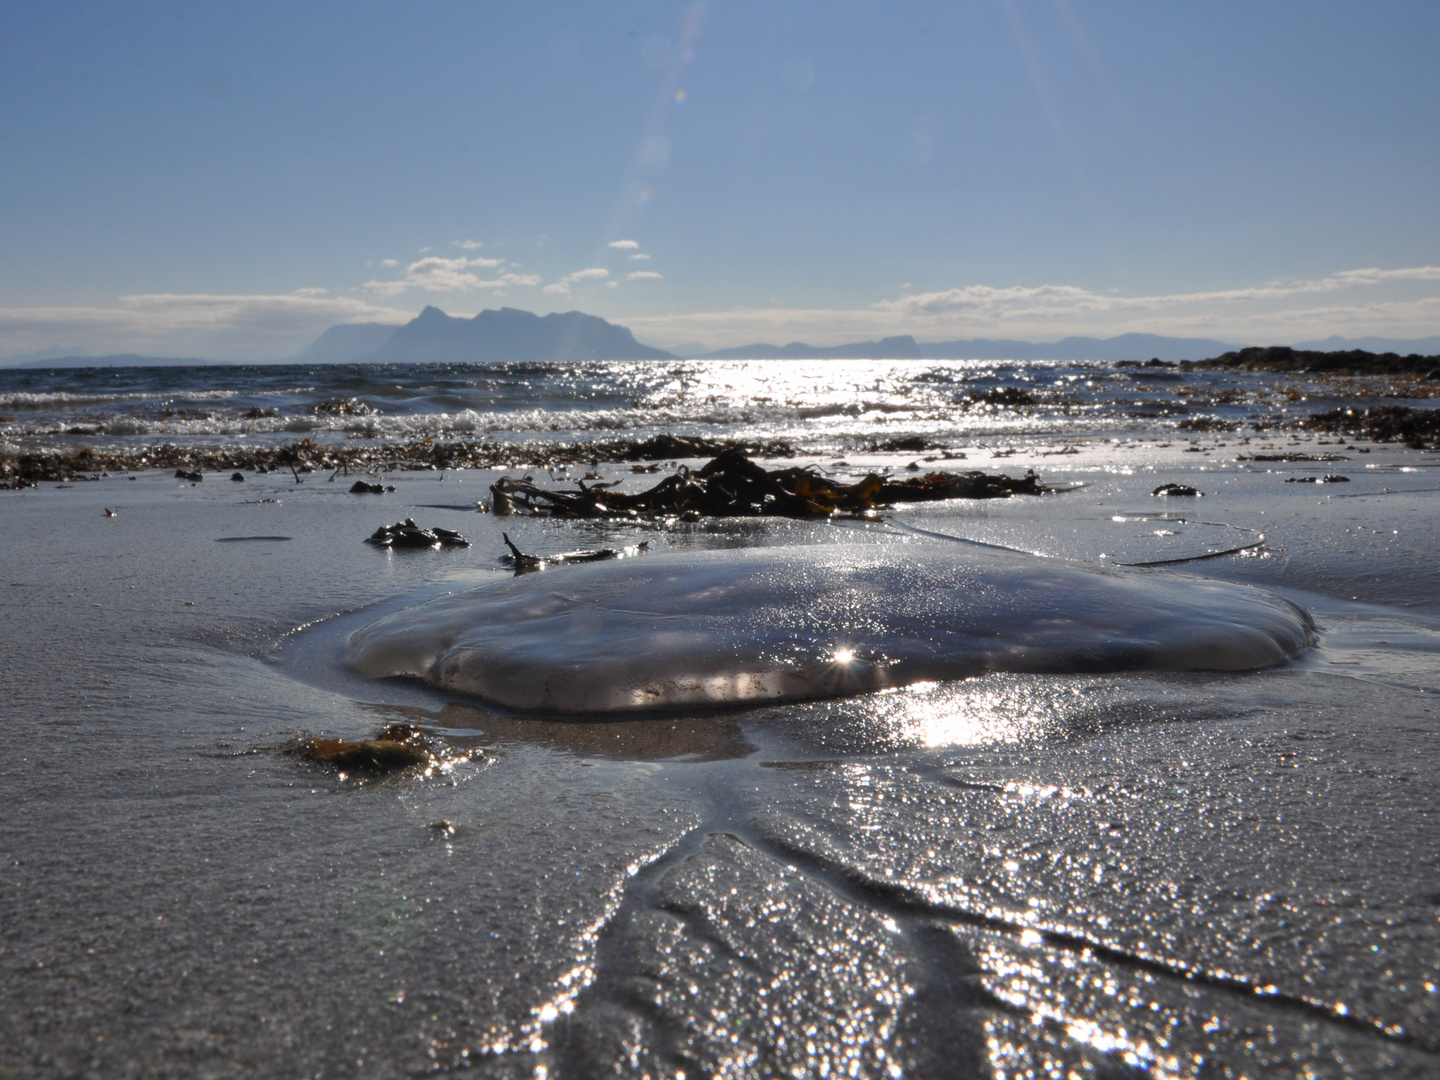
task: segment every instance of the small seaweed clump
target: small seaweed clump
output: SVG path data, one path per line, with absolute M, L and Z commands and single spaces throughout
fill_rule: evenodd
M 840 513 L 862 514 L 902 502 L 935 501 L 956 498 L 1006 498 L 1016 494 L 1038 495 L 1065 489 L 1042 486 L 1032 471 L 1020 478 L 974 472 L 935 472 L 897 482 L 871 473 L 852 485 L 837 484 L 813 469 L 794 467 L 768 471 L 734 448 L 719 455 L 695 472 L 684 467 L 649 490 L 633 494 L 611 490 L 612 484 L 578 485 L 579 491 L 544 489 L 527 480 L 502 477 L 491 487 L 493 512 L 498 515 L 525 512 L 575 518 L 632 518 L 677 515 L 691 519 L 715 516 L 776 516 L 814 518 Z
M 416 769 L 427 774 L 448 760 L 431 745 L 419 727 L 404 723 L 394 723 L 385 726 L 374 739 L 353 741 L 324 738 L 307 738 L 297 739 L 285 747 L 283 752 L 299 757 L 314 764 L 348 774 L 383 776 L 410 769 Z

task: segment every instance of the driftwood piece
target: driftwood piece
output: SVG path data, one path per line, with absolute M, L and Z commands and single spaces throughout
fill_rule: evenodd
M 1041 485 L 1032 471 L 1019 478 L 980 472 L 935 472 L 897 482 L 873 473 L 851 485 L 838 484 L 812 468 L 765 469 L 737 450 L 727 450 L 698 470 L 680 469 L 648 490 L 633 494 L 613 490 L 614 484 L 576 482 L 578 490 L 545 489 L 526 479 L 502 477 L 491 486 L 493 512 L 500 515 L 523 512 L 575 518 L 625 518 L 745 516 L 825 517 L 834 514 L 859 514 L 902 503 L 961 498 L 1004 498 L 1017 494 L 1039 495 L 1067 489 Z

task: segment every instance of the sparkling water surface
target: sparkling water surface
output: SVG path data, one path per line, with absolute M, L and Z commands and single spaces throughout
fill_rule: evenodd
M 213 445 L 238 439 L 397 440 L 435 436 L 512 441 L 589 438 L 620 433 L 644 437 L 657 433 L 793 441 L 812 448 L 862 446 L 868 441 L 910 436 L 939 440 L 992 435 L 1088 435 L 1114 430 L 1137 433 L 1198 417 L 1222 427 L 1256 417 L 1276 419 L 1339 405 L 1356 388 L 1354 379 L 1285 382 L 1225 373 L 1073 362 L 833 360 L 829 361 L 659 361 L 562 364 L 290 365 L 32 370 L 0 369 L 0 449 L 79 445 L 107 448 L 169 440 L 184 445 Z M 1366 393 L 1381 400 L 1390 386 L 1364 379 Z M 1018 409 L 1004 392 L 1024 394 Z

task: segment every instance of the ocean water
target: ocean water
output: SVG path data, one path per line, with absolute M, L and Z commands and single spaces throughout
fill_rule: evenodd
M 1280 422 L 1344 403 L 1362 389 L 1369 400 L 1383 400 L 1388 392 L 1430 395 L 1434 388 L 1423 383 L 1342 379 L 1296 381 L 1094 363 L 966 361 L 678 361 L 580 364 L 244 366 L 39 370 L 0 370 L 0 450 L 83 445 L 104 448 L 164 442 L 200 446 L 305 438 L 331 443 L 400 441 L 426 437 L 523 442 L 671 435 L 789 441 L 817 452 L 863 447 L 880 440 L 910 437 L 939 442 L 998 436 L 1073 436 L 1164 431 L 1184 422 L 1219 429 L 1257 419 Z
M 1432 405 L 1424 385 L 1041 363 L 678 363 L 565 367 L 233 368 L 0 372 L 0 455 L 114 451 L 131 469 L 0 493 L 0 718 L 9 741 L 0 783 L 0 1076 L 402 1076 L 469 1071 L 482 1076 L 1435 1076 L 1440 1070 L 1440 670 L 1439 455 L 1301 429 L 1303 414 L 1351 402 Z M 937 672 L 877 691 L 731 703 L 568 717 L 414 679 L 373 677 L 346 660 L 373 625 L 436 633 L 435 611 L 493 610 L 509 592 L 567 600 L 605 593 L 612 614 L 633 594 L 683 636 L 711 614 L 724 621 L 725 646 L 781 653 L 849 631 L 847 663 L 889 661 L 863 648 L 913 625 L 980 627 L 1003 652 L 1045 611 L 1071 620 L 1073 638 L 1112 642 L 1140 618 L 1088 589 L 1108 580 L 1165 583 L 1153 623 L 1193 631 L 1213 598 L 1262 597 L 1265 611 L 1308 611 L 1315 644 L 1259 671 L 1085 668 Z M 346 475 L 211 471 L 200 482 L 138 465 L 154 446 L 388 445 L 445 438 L 535 447 L 646 439 L 657 432 L 769 443 L 838 479 L 938 468 L 1037 473 L 1060 494 L 900 506 L 872 520 L 568 521 L 480 512 L 497 469 L 374 469 L 394 492 L 352 496 Z M 283 750 L 298 736 L 369 737 L 394 720 L 417 724 L 453 756 L 432 774 L 369 779 L 316 768 Z M 498 643 L 559 676 L 582 645 L 592 686 L 617 685 L 668 647 L 613 627 L 569 643 L 527 624 Z M 706 567 L 766 566 L 746 595 L 662 611 L 637 577 L 694 583 Z M 376 527 L 407 517 L 463 532 L 471 546 L 399 552 L 363 543 Z M 623 563 L 561 564 L 516 579 L 500 534 L 535 554 L 648 544 Z M 636 491 L 666 475 L 572 454 L 574 464 L 511 470 L 557 486 L 589 473 Z M 854 605 L 827 566 L 878 566 Z M 980 549 L 1005 571 L 962 581 Z M 1152 496 L 1171 482 L 1197 488 L 1197 498 Z

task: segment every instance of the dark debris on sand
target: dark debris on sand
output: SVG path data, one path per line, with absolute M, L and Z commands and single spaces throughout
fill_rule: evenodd
M 403 722 L 386 725 L 373 739 L 354 741 L 324 738 L 299 738 L 287 745 L 282 751 L 316 765 L 346 774 L 357 774 L 372 777 L 383 776 L 407 770 L 427 771 L 448 761 L 463 760 L 466 756 L 436 749 L 418 727 Z
M 436 526 L 429 529 L 423 529 L 412 519 L 408 518 L 393 525 L 379 527 L 365 542 L 376 546 L 388 548 L 433 548 L 439 546 L 468 547 L 470 542 L 458 532 Z
M 1413 449 L 1440 449 L 1440 410 L 1381 405 L 1362 409 L 1347 407 L 1311 415 L 1305 422 L 1305 426 L 1319 431 L 1369 439 L 1378 442 L 1401 442 Z
M 303 439 L 279 446 L 181 447 L 171 444 L 124 450 L 81 449 L 72 453 L 30 453 L 0 458 L 0 487 L 19 489 L 40 482 L 73 482 L 99 478 L 102 473 L 125 473 L 160 468 L 191 472 L 245 470 L 263 473 L 290 470 L 299 481 L 301 473 L 332 471 L 331 478 L 352 471 L 401 470 L 499 469 L 521 465 L 557 466 L 598 461 L 651 461 L 709 457 L 733 449 L 769 458 L 793 457 L 797 451 L 789 442 L 692 438 L 661 434 L 640 441 L 617 439 L 581 443 L 532 445 L 425 438 L 406 443 L 365 446 L 330 446 Z M 883 440 L 875 449 L 890 448 Z
M 851 485 L 838 484 L 811 468 L 765 469 L 737 449 L 724 451 L 698 470 L 682 468 L 650 489 L 634 494 L 616 491 L 611 484 L 577 482 L 577 490 L 545 489 L 528 480 L 501 477 L 491 488 L 493 512 L 499 515 L 523 512 L 573 518 L 649 518 L 675 516 L 690 520 L 720 516 L 775 516 L 816 519 L 838 513 L 860 514 L 900 503 L 963 499 L 1005 498 L 1018 494 L 1038 495 L 1066 489 L 1042 486 L 1032 471 L 1020 478 L 980 472 L 937 472 L 898 481 L 871 474 Z
M 604 561 L 635 556 L 649 551 L 649 541 L 618 549 L 612 548 L 575 550 L 542 556 L 527 553 L 521 550 L 505 532 L 501 536 L 510 553 L 500 557 L 502 563 L 513 567 L 518 575 L 532 571 L 544 569 L 550 565 Z

